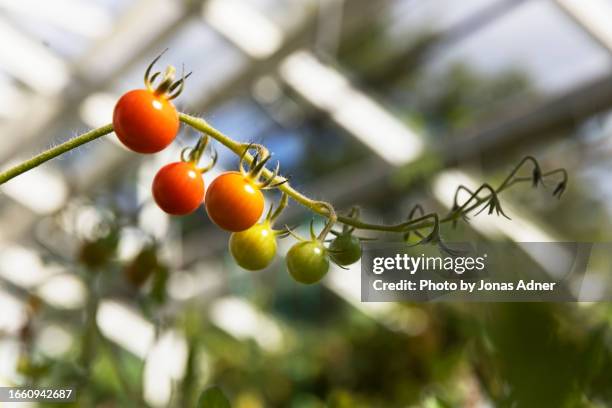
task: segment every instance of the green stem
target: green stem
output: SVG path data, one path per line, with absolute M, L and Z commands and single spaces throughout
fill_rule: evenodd
M 110 133 L 113 131 L 113 126 L 111 124 L 92 130 L 69 140 L 61 144 L 43 152 L 34 157 L 11 168 L 5 171 L 0 173 L 0 185 L 5 183 L 13 178 L 34 168 L 54 158 L 80 146 Z
M 249 164 L 253 161 L 253 156 L 248 153 L 244 154 L 245 149 L 248 145 L 236 141 L 219 131 L 203 119 L 180 113 L 179 117 L 181 121 L 199 131 L 209 135 L 239 156 L 244 156 L 243 160 Z M 365 222 L 359 219 L 348 216 L 337 216 L 336 221 L 362 230 L 371 230 L 387 232 L 407 232 L 431 227 L 435 226 L 433 221 L 424 221 L 419 219 L 397 224 L 389 225 L 370 223 Z M 293 188 L 288 182 L 279 186 L 278 189 L 308 209 L 322 216 L 329 218 L 330 214 L 327 203 L 311 199 Z M 439 221 L 445 223 L 450 222 L 458 218 L 461 214 L 451 214 Z M 273 177 L 273 172 L 264 167 L 262 174 L 265 178 Z M 477 204 L 476 207 L 486 201 L 492 196 L 489 195 L 475 200 Z M 282 181 L 282 177 L 278 176 L 273 182 L 278 182 Z M 474 209 L 470 207 L 468 212 Z
M 250 165 L 253 160 L 253 156 L 249 153 L 243 153 L 248 146 L 248 144 L 238 142 L 216 129 L 203 119 L 191 116 L 183 113 L 179 113 L 179 117 L 181 121 L 197 130 L 210 136 L 239 156 L 243 156 L 243 160 Z M 313 200 L 291 187 L 289 183 L 284 183 L 277 188 L 289 196 L 294 200 L 316 213 L 322 216 L 328 216 L 328 211 L 326 205 L 321 205 L 321 201 Z M 269 178 L 273 176 L 273 172 L 264 167 L 262 170 L 262 177 Z M 279 175 L 273 182 L 279 182 L 283 180 Z
M 388 225 L 368 223 L 355 216 L 337 216 L 332 206 L 328 203 L 312 199 L 293 188 L 290 183 L 286 182 L 276 187 L 284 194 L 311 211 L 329 219 L 329 227 L 336 221 L 358 229 L 402 233 L 433 227 L 437 224 L 431 220 L 432 213 L 423 217 L 396 224 Z M 95 129 L 69 140 L 34 157 L 0 174 L 0 185 L 13 178 L 51 159 L 82 145 L 112 132 L 114 127 L 111 124 Z M 241 160 L 251 165 L 254 159 L 253 155 L 247 151 L 255 145 L 239 142 L 219 131 L 203 119 L 179 112 L 179 119 L 187 125 L 213 138 L 237 155 L 242 158 Z M 525 162 L 532 162 L 538 167 L 537 161 L 529 156 L 521 162 L 497 189 L 490 188 L 491 192 L 483 197 L 473 197 L 461 207 L 458 211 L 454 211 L 439 220 L 440 223 L 452 222 L 474 210 L 497 194 L 520 182 L 526 182 L 532 179 L 528 177 L 524 178 L 515 177 L 518 170 Z M 273 184 L 285 181 L 283 177 L 275 174 L 264 166 L 261 170 L 261 176 Z M 560 169 L 544 174 L 544 176 L 563 171 L 564 180 L 568 179 L 565 170 Z M 256 146 L 265 150 L 264 146 Z

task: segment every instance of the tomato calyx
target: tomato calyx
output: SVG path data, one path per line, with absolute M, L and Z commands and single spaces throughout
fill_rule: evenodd
M 207 147 L 209 143 L 209 135 L 202 135 L 194 147 L 187 147 L 182 150 L 180 155 L 181 161 L 193 164 L 196 169 L 202 174 L 212 169 L 216 164 L 218 159 L 218 155 L 216 150 L 211 146 L 211 162 L 203 167 L 198 167 L 198 164 Z
M 163 73 L 159 71 L 151 73 L 155 64 L 163 55 L 168 49 L 166 49 L 161 53 L 150 63 L 145 72 L 144 77 L 144 82 L 147 90 L 151 92 L 155 95 L 170 100 L 174 99 L 182 93 L 185 81 L 191 74 L 191 72 L 185 74 L 183 66 L 180 80 L 176 80 L 176 68 L 171 65 L 167 66 Z M 157 85 L 154 83 L 159 79 L 160 79 Z
M 310 235 L 310 241 L 318 241 L 323 245 L 324 242 L 327 242 L 326 238 L 328 234 L 334 232 L 332 229 L 335 224 L 337 220 L 337 216 L 335 210 L 331 204 L 323 201 L 319 201 L 314 204 L 319 207 L 319 209 L 326 212 L 328 219 L 324 227 L 318 235 L 318 237 L 314 230 L 314 220 L 311 220 L 309 229 Z M 307 241 L 294 232 L 287 226 L 286 227 L 288 233 L 298 240 L 301 241 Z
M 244 146 L 244 150 L 240 158 L 239 167 L 240 173 L 255 187 L 260 190 L 268 190 L 277 188 L 289 181 L 289 179 L 279 175 L 280 169 L 280 164 L 277 160 L 277 165 L 270 176 L 263 177 L 263 173 L 266 165 L 272 156 L 266 147 L 259 144 L 250 143 Z M 256 151 L 250 163 L 248 163 L 248 169 L 244 167 L 247 160 L 247 156 L 252 148 Z
M 287 194 L 283 192 L 279 201 L 278 206 L 274 210 L 274 203 L 271 204 L 265 219 L 272 226 L 274 223 L 284 210 L 288 203 L 288 198 L 289 198 Z
M 276 208 L 272 202 L 265 217 L 262 222 L 255 224 L 255 226 L 259 226 L 261 228 L 265 228 L 273 237 L 278 238 L 284 238 L 292 234 L 292 232 L 288 226 L 286 226 L 281 229 L 274 229 L 274 225 L 277 219 L 286 207 L 288 203 L 288 195 L 285 193 L 283 193 L 279 202 Z

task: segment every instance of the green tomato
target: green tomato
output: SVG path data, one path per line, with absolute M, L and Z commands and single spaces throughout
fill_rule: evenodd
M 350 234 L 342 234 L 335 238 L 330 245 L 330 251 L 332 259 L 339 265 L 345 266 L 350 265 L 356 262 L 361 258 L 362 252 L 360 240 L 356 237 Z
M 311 284 L 319 281 L 325 276 L 329 268 L 329 258 L 326 249 L 320 241 L 315 240 L 309 241 L 299 242 L 292 247 L 287 254 L 286 261 L 288 270 L 292 277 L 297 281 L 304 284 Z
M 276 233 L 271 227 L 270 222 L 264 222 L 253 226 L 246 230 L 232 233 L 230 237 L 229 244 L 230 251 L 237 264 L 245 269 L 254 271 L 264 269 L 271 263 L 275 256 L 277 250 Z

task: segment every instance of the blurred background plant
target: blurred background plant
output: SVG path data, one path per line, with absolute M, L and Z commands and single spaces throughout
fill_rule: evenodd
M 607 0 L 472 0 L 459 2 L 436 0 L 189 0 L 66 0 L 50 2 L 0 0 L 0 133 L 0 158 L 3 168 L 85 129 L 109 123 L 117 95 L 140 84 L 142 69 L 165 47 L 171 48 L 164 59 L 194 72 L 178 102 L 179 110 L 204 114 L 216 127 L 241 140 L 266 143 L 296 186 L 314 197 L 329 200 L 340 208 L 359 203 L 370 220 L 394 222 L 418 201 L 430 210 L 448 211 L 456 185 L 499 181 L 525 153 L 539 157 L 544 168 L 567 167 L 573 181 L 560 202 L 541 190 L 518 188 L 501 197 L 512 220 L 483 215 L 442 233 L 448 240 L 559 241 L 610 241 L 610 109 L 612 105 L 611 2 Z M 149 184 L 157 170 L 197 136 L 185 129 L 173 147 L 159 154 L 142 158 L 124 150 L 111 135 L 2 185 L 0 203 L 0 378 L 2 385 L 46 386 L 75 385 L 80 406 L 195 406 L 202 390 L 216 383 L 236 407 L 604 407 L 612 405 L 611 309 L 608 303 L 540 304 L 420 304 L 360 303 L 358 263 L 346 271 L 334 267 L 322 284 L 309 287 L 292 282 L 281 259 L 260 274 L 240 270 L 227 253 L 227 235 L 212 226 L 202 210 L 183 218 L 169 218 L 152 203 Z M 608 254 L 594 253 L 583 285 L 599 286 L 612 268 Z M 292 205 L 282 221 L 298 224 L 311 216 Z M 236 157 L 219 147 L 219 169 L 236 167 Z M 281 241 L 281 252 L 286 253 L 291 241 Z M 218 172 L 205 175 L 208 184 Z

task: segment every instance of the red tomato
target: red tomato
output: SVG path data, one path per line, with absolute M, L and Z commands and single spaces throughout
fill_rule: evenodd
M 167 165 L 161 168 L 156 175 L 152 184 L 152 190 L 153 196 L 158 206 L 167 213 L 174 215 L 183 215 L 188 214 L 194 211 L 199 207 L 203 200 L 205 191 L 205 185 L 202 176 L 200 172 L 193 163 L 183 162 L 175 162 Z
M 130 91 L 121 97 L 114 108 L 113 121 L 114 130 L 121 142 L 128 148 L 139 153 L 156 153 L 168 146 L 175 138 L 179 129 L 179 120 L 177 111 L 173 104 L 163 96 L 157 96 L 151 91 L 139 89 Z
M 262 214 L 264 209 L 264 197 L 262 193 L 249 178 L 238 172 L 227 172 L 218 176 L 210 185 L 206 193 L 205 204 L 208 215 L 213 222 L 223 229 L 234 232 L 242 231 L 247 229 L 254 225 L 258 221 Z

